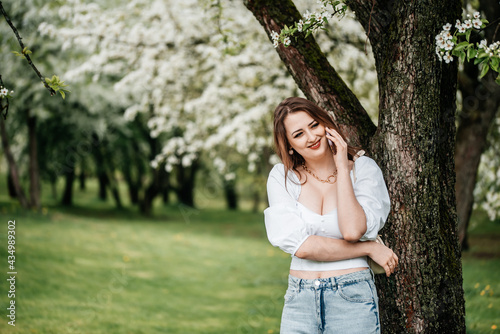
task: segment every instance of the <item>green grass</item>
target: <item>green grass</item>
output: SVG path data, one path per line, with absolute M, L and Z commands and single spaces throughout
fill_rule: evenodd
M 95 184 L 90 183 L 90 188 L 83 192 L 75 189 L 75 206 L 71 208 L 59 207 L 55 201 L 45 198 L 42 213 L 24 212 L 2 192 L 0 198 L 0 307 L 0 333 L 60 334 L 65 333 L 148 333 L 278 333 L 290 257 L 269 245 L 265 233 L 262 213 L 256 214 L 246 211 L 228 211 L 214 198 L 204 198 L 204 208 L 190 209 L 172 204 L 166 208 L 157 203 L 154 217 L 145 218 L 134 209 L 115 210 L 112 203 L 103 203 L 96 199 Z M 500 326 L 500 223 L 489 222 L 480 211 L 475 214 L 470 233 L 471 249 L 463 254 L 464 283 L 468 333 L 494 333 L 492 325 Z M 16 328 L 7 324 L 8 290 L 7 279 L 7 222 L 11 219 L 16 219 Z
M 493 222 L 488 220 L 486 214 L 480 211 L 476 211 L 470 224 L 469 233 L 470 249 L 464 252 L 462 257 L 464 284 L 463 282 L 466 302 L 466 315 L 467 333 L 475 334 L 484 333 L 500 333 L 500 221 Z
M 0 333 L 239 333 L 278 333 L 284 291 L 286 284 L 289 257 L 270 246 L 266 238 L 262 215 L 244 211 L 233 212 L 222 209 L 189 209 L 175 205 L 155 209 L 155 217 L 145 218 L 133 210 L 116 210 L 109 204 L 103 204 L 94 198 L 94 188 L 83 192 L 75 191 L 75 208 L 61 208 L 52 203 L 43 209 L 43 213 L 22 212 L 16 203 L 0 196 L 0 267 L 2 279 L 0 283 L 0 307 L 1 311 Z M 16 219 L 16 328 L 7 325 L 8 287 L 6 279 L 7 265 L 7 221 L 11 219 Z

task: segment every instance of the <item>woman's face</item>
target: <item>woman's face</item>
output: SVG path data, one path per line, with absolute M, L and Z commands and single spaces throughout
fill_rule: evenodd
M 284 124 L 288 141 L 291 147 L 306 160 L 321 158 L 325 154 L 330 151 L 327 140 L 324 126 L 319 123 L 307 113 L 303 111 L 299 111 L 286 116 L 284 120 Z

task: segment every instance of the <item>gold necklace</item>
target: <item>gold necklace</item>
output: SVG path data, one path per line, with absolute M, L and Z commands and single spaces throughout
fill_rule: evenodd
M 334 171 L 333 174 L 329 175 L 326 179 L 326 180 L 321 179 L 317 176 L 311 171 L 306 167 L 305 162 L 302 166 L 306 172 L 307 172 L 319 181 L 323 183 L 326 183 L 333 184 L 336 182 L 337 178 L 337 170 Z M 333 177 L 333 181 L 329 180 Z

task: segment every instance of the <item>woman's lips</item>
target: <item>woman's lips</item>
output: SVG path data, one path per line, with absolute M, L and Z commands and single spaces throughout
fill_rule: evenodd
M 321 140 L 318 140 L 316 143 L 308 147 L 315 150 L 319 148 L 320 146 Z

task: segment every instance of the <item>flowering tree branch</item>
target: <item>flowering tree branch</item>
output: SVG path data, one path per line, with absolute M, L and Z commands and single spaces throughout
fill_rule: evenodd
M 45 79 L 36 67 L 32 61 L 29 55 L 31 52 L 24 44 L 20 35 L 17 29 L 12 22 L 4 9 L 1 0 L 0 2 L 0 10 L 4 17 L 16 36 L 22 51 L 22 55 L 27 60 L 29 64 L 40 79 L 45 87 L 49 90 L 51 96 L 55 95 L 56 91 L 47 83 Z
M 480 12 L 475 12 L 472 18 L 468 13 L 467 18 L 464 22 L 457 20 L 455 26 L 456 29 L 452 35 L 451 31 L 452 25 L 449 23 L 443 26 L 443 30 L 436 37 L 436 53 L 440 61 L 444 60 L 447 64 L 453 61 L 453 56 L 458 57 L 462 62 L 474 60 L 474 65 L 481 65 L 480 78 L 484 77 L 490 69 L 498 73 L 500 72 L 500 42 L 494 42 L 488 46 L 486 38 L 478 43 L 471 43 L 470 38 L 475 29 L 479 32 L 484 28 L 488 21 L 480 18 Z M 495 81 L 500 85 L 500 74 Z M 465 37 L 465 41 L 461 40 Z
M 329 62 L 312 36 L 306 37 L 306 33 L 297 30 L 296 42 L 288 47 L 277 46 L 276 50 L 294 78 L 299 87 L 309 99 L 316 102 L 327 110 L 333 110 L 338 121 L 347 137 L 354 138 L 354 143 L 368 148 L 371 137 L 375 132 L 376 127 L 373 123 L 355 95 L 347 86 L 339 75 Z M 301 15 L 291 1 L 265 1 L 245 0 L 244 4 L 254 15 L 264 28 L 271 39 L 276 36 L 275 31 L 279 31 L 288 25 L 290 26 L 301 19 Z

